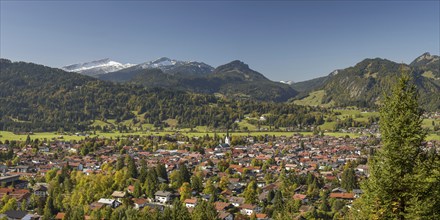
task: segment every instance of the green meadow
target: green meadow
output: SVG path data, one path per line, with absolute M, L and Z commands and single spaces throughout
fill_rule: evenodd
M 134 132 L 122 133 L 116 132 L 108 133 L 96 132 L 96 134 L 92 134 L 88 137 L 113 138 L 111 139 L 119 138 L 123 138 L 128 136 L 137 135 L 141 136 L 158 135 L 175 134 L 177 131 L 167 131 L 151 132 L 144 131 L 146 132 Z M 74 134 L 67 134 L 62 135 L 52 132 L 39 132 L 30 135 L 31 139 L 50 140 L 64 140 L 68 141 L 75 140 L 81 140 L 86 138 L 86 136 L 78 136 Z M 251 132 L 231 132 L 230 134 L 233 136 L 249 136 L 247 135 L 256 136 L 262 135 L 279 136 L 291 136 L 298 133 L 306 136 L 310 136 L 314 133 L 310 132 L 282 132 L 255 131 Z M 11 132 L 7 131 L 0 131 L 0 141 L 4 142 L 6 140 L 15 140 L 22 141 L 26 140 L 27 136 L 26 134 L 15 134 Z M 199 137 L 207 135 L 212 136 L 217 135 L 222 136 L 226 136 L 226 132 L 201 132 L 179 131 L 180 134 L 186 135 L 190 137 Z M 333 136 L 338 137 L 344 137 L 347 135 L 353 138 L 361 136 L 358 134 L 347 133 L 337 132 L 326 132 L 325 135 Z M 437 137 L 433 136 L 430 138 L 434 139 Z M 440 140 L 440 137 L 437 136 L 438 140 Z
M 144 122 L 143 115 L 138 115 L 137 112 L 133 112 L 137 117 L 137 123 L 133 123 L 133 120 L 128 120 L 117 123 L 115 120 L 106 120 L 108 121 L 97 120 L 93 121 L 92 126 L 108 126 L 110 130 L 118 125 L 123 125 L 128 126 L 135 130 L 142 130 L 125 133 L 121 133 L 117 131 L 111 132 L 88 132 L 90 137 L 111 138 L 123 138 L 127 136 L 137 135 L 141 136 L 175 134 L 177 132 L 190 137 L 197 137 L 208 135 L 212 136 L 216 135 L 225 136 L 226 132 L 217 132 L 213 131 L 206 126 L 198 126 L 192 129 L 188 128 L 178 129 L 178 122 L 174 119 L 165 120 L 169 127 L 166 127 L 165 130 L 157 131 L 153 124 L 148 124 Z M 250 123 L 250 120 L 258 120 L 258 118 L 248 118 L 238 122 L 238 128 L 241 132 L 232 132 L 232 136 L 246 136 L 250 135 L 255 136 L 261 135 L 290 136 L 298 132 L 272 131 L 259 131 L 256 125 Z M 369 117 L 379 117 L 379 112 L 364 112 L 354 107 L 341 110 L 335 110 L 337 119 L 342 120 L 346 119 L 350 117 L 359 122 L 367 122 Z M 38 132 L 31 135 L 31 139 L 50 140 L 81 140 L 87 137 L 73 134 L 65 134 L 61 135 L 55 132 Z M 327 122 L 318 127 L 328 136 L 343 137 L 348 136 L 354 138 L 361 136 L 360 134 L 334 132 L 336 121 Z M 422 126 L 430 131 L 426 140 L 440 140 L 440 134 L 433 131 L 435 125 L 440 125 L 440 119 L 424 119 Z M 16 134 L 6 131 L 0 131 L 0 141 L 11 140 L 26 140 L 27 134 Z M 306 135 L 312 135 L 312 132 L 299 132 L 300 134 Z M 261 128 L 269 129 L 269 126 L 262 126 Z M 317 93 L 316 96 L 322 95 L 321 93 Z

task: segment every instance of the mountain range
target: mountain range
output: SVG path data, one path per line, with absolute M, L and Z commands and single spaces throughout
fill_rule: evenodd
M 409 64 L 397 63 L 383 58 L 365 59 L 352 67 L 334 71 L 326 76 L 302 82 L 292 84 L 292 87 L 297 90 L 300 94 L 296 97 L 297 103 L 306 104 L 311 101 L 315 105 L 351 106 L 366 107 L 373 107 L 380 103 L 382 95 L 390 91 L 390 85 L 396 82 L 397 77 L 403 73 L 409 73 L 413 78 L 414 82 L 418 89 L 422 107 L 428 110 L 440 110 L 440 56 L 424 53 Z
M 76 72 L 85 75 L 94 77 L 98 77 L 100 75 L 116 71 L 134 66 L 134 64 L 128 64 L 130 63 L 124 64 L 111 60 L 108 58 L 104 59 L 89 62 L 69 65 L 62 67 L 63 70 L 71 72 Z
M 149 124 L 157 128 L 169 126 L 169 119 L 180 128 L 193 128 L 197 126 L 206 126 L 213 129 L 223 129 L 230 128 L 235 121 L 243 119 L 248 114 L 262 115 L 267 114 L 271 115 L 271 123 L 275 126 L 287 126 L 292 124 L 317 125 L 317 117 L 321 114 L 317 108 L 304 107 L 284 102 L 275 103 L 262 101 L 251 98 L 241 99 L 229 98 L 221 95 L 195 93 L 178 89 L 148 88 L 141 84 L 132 82 L 124 83 L 116 83 L 100 80 L 92 77 L 32 63 L 22 62 L 15 62 L 5 59 L 0 59 L 0 125 L 0 129 L 17 132 L 26 131 L 73 131 L 117 129 L 122 130 L 142 129 L 140 125 Z M 244 84 L 264 80 L 269 81 L 261 74 L 250 70 L 248 66 L 239 61 L 235 61 L 215 69 L 212 74 L 214 81 L 217 77 L 233 78 L 229 80 L 239 80 Z M 163 72 L 159 69 L 146 69 L 147 72 L 156 71 L 159 75 L 175 76 Z M 232 92 L 243 88 L 231 88 Z M 119 124 L 116 128 L 113 123 Z M 258 88 L 264 92 L 264 88 Z
M 237 98 L 250 98 L 258 100 L 271 101 L 286 101 L 298 93 L 288 85 L 270 80 L 263 75 L 249 68 L 247 64 L 237 60 L 215 68 L 202 62 L 190 61 L 181 61 L 172 59 L 165 57 L 135 65 L 126 65 L 126 68 L 120 68 L 122 64 L 106 59 L 105 66 L 99 61 L 94 61 L 82 64 L 76 64 L 63 67 L 62 69 L 72 71 L 76 69 L 81 71 L 76 72 L 97 78 L 106 81 L 121 83 L 139 84 L 151 88 L 157 87 L 164 88 L 169 88 L 200 93 L 219 94 Z M 116 70 L 106 72 L 111 67 Z M 84 68 L 88 71 L 84 73 Z M 90 64 L 96 64 L 95 66 Z
M 202 75 L 210 73 L 215 69 L 211 66 L 202 62 L 188 61 L 182 61 L 163 57 L 152 61 L 148 61 L 140 64 L 129 64 L 131 63 L 124 64 L 108 59 L 110 58 L 64 66 L 60 69 L 71 72 L 76 72 L 81 74 L 99 78 L 104 78 L 114 79 L 114 81 L 127 81 L 133 76 L 132 72 L 148 69 L 159 69 L 168 74 Z M 115 72 L 119 73 L 103 76 L 103 75 Z
M 163 57 L 159 59 L 138 64 L 123 64 L 109 59 L 105 59 L 83 63 L 64 66 L 62 70 L 78 73 L 96 78 L 100 80 L 142 86 L 148 88 L 161 88 L 201 93 L 222 95 L 233 98 L 281 102 L 289 100 L 302 105 L 327 106 L 342 106 L 375 107 L 380 103 L 383 93 L 389 91 L 389 87 L 403 71 L 411 74 L 419 91 L 422 107 L 428 110 L 440 110 L 440 61 L 439 56 L 424 53 L 409 64 L 397 63 L 383 58 L 365 59 L 351 67 L 335 70 L 325 76 L 301 82 L 294 83 L 290 81 L 276 82 L 270 80 L 260 73 L 251 69 L 247 64 L 238 60 L 219 66 L 215 68 L 203 62 L 191 61 L 181 61 Z

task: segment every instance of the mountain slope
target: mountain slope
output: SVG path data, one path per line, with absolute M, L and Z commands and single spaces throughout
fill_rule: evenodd
M 440 81 L 440 57 L 436 55 L 432 55 L 428 53 L 425 53 L 420 56 L 410 63 L 410 66 L 417 70 L 423 74 L 423 76 L 436 80 L 437 82 Z
M 316 84 L 309 87 L 315 87 L 313 91 L 321 91 L 325 94 L 322 98 L 321 103 L 323 104 L 331 102 L 337 106 L 349 106 L 353 105 L 361 107 L 374 107 L 379 104 L 383 93 L 389 92 L 390 86 L 402 72 L 407 72 L 411 74 L 419 91 L 421 105 L 428 110 L 440 110 L 440 87 L 435 78 L 439 68 L 438 57 L 425 54 L 415 60 L 411 65 L 401 64 L 384 59 L 377 58 L 373 59 L 366 59 L 351 67 L 345 69 L 339 70 L 337 74 L 331 74 L 324 78 L 316 79 L 316 81 L 309 81 L 304 83 Z
M 216 101 L 214 96 L 192 94 L 184 92 L 160 90 L 147 90 L 142 87 L 133 85 L 120 85 L 103 81 L 76 73 L 68 72 L 61 70 L 31 63 L 19 62 L 14 62 L 4 59 L 0 59 L 0 100 L 2 104 L 0 108 L 0 129 L 5 130 L 33 131 L 80 130 L 86 130 L 93 120 L 98 119 L 103 120 L 112 119 L 118 122 L 134 118 L 133 111 L 148 115 L 143 118 L 149 123 L 160 126 L 166 118 L 174 118 L 180 114 L 181 124 L 188 125 L 188 120 L 193 118 L 182 116 L 190 109 L 200 116 L 200 123 L 208 123 L 208 116 L 203 116 L 207 106 Z M 158 109 L 159 104 L 164 110 Z M 182 107 L 176 110 L 175 106 Z
M 171 75 L 179 75 L 183 77 L 202 76 L 206 75 L 212 72 L 214 68 L 206 64 L 201 62 L 187 61 L 181 61 L 172 59 L 165 57 L 163 57 L 156 60 L 143 63 L 124 69 L 117 71 L 107 73 L 99 76 L 100 79 L 109 81 L 120 82 L 124 82 L 132 80 L 135 75 L 151 72 L 149 70 L 155 69 L 159 69 L 164 73 Z
M 154 61 L 151 61 L 137 65 L 134 69 L 153 69 L 157 68 L 161 70 L 165 73 L 171 74 L 172 75 L 176 74 L 195 75 L 205 75 L 210 73 L 215 69 L 209 65 L 202 62 L 188 61 L 182 61 L 171 59 L 166 57 L 162 57 Z
M 233 62 L 220 66 L 213 70 L 211 74 L 203 75 L 168 74 L 159 69 L 139 70 L 128 74 L 133 74 L 131 83 L 139 83 L 147 87 L 154 87 L 171 88 L 194 92 L 211 94 L 220 93 L 230 97 L 243 98 L 250 98 L 258 100 L 275 101 L 285 101 L 297 94 L 295 90 L 284 84 L 271 81 L 261 74 L 249 68 L 249 66 L 240 61 L 231 61 Z M 117 79 L 114 75 L 111 79 Z M 111 73 L 106 75 L 113 75 Z
M 293 97 L 299 93 L 293 89 L 288 85 L 281 83 L 272 81 L 266 78 L 264 75 L 249 68 L 249 66 L 240 61 L 236 60 L 224 65 L 217 67 L 208 77 L 210 81 L 219 82 L 218 92 L 229 95 L 250 97 L 261 100 L 285 101 Z
M 288 103 L 258 102 L 251 100 L 233 100 L 213 95 L 154 88 L 155 89 L 147 89 L 143 86 L 132 84 L 116 84 L 99 80 L 95 78 L 31 63 L 15 62 L 0 58 L 0 122 L 0 129 L 11 131 L 72 131 L 97 130 L 108 130 L 106 120 L 112 120 L 112 124 L 117 124 L 119 130 L 131 130 L 140 129 L 141 125 L 149 124 L 157 128 L 164 127 L 168 119 L 174 119 L 180 128 L 186 128 L 198 126 L 206 126 L 210 128 L 221 129 L 229 128 L 238 119 L 243 119 L 244 115 L 252 113 L 259 115 L 271 114 L 273 126 L 285 127 L 300 123 L 304 125 L 311 125 L 319 122 L 315 119 L 320 113 L 312 108 L 296 106 Z M 149 69 L 151 75 L 176 77 L 180 76 L 163 73 L 160 69 Z M 219 78 L 199 78 L 207 82 L 211 80 L 214 85 Z M 93 124 L 94 120 L 99 120 L 104 123 Z M 245 74 L 250 74 L 247 70 L 243 70 Z M 286 119 L 285 115 L 290 115 Z
M 97 77 L 100 75 L 116 71 L 134 66 L 134 64 L 123 64 L 115 61 L 111 61 L 111 60 L 107 58 L 105 59 L 78 64 L 74 64 L 62 67 L 63 70 L 71 72 L 75 72 L 80 73 L 84 75 L 90 76 Z
M 291 84 L 291 87 L 299 92 L 303 93 L 307 93 L 321 87 L 327 81 L 330 76 L 322 76 L 324 77 L 320 77 L 305 81 L 299 82 L 298 82 Z

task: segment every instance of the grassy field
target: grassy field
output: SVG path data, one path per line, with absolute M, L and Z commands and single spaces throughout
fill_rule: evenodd
M 117 132 L 113 133 L 105 133 L 97 132 L 96 135 L 91 135 L 90 137 L 113 138 L 123 138 L 124 136 L 137 135 L 143 136 L 156 135 L 174 134 L 176 132 L 170 131 L 162 131 L 160 132 L 139 132 L 121 133 Z M 69 135 L 64 135 L 62 136 L 52 132 L 45 132 L 43 133 L 35 133 L 31 135 L 31 139 L 35 139 L 37 138 L 41 140 L 47 139 L 48 140 L 52 140 L 56 139 L 61 140 L 81 140 L 86 138 L 85 136 Z M 281 136 L 290 136 L 299 132 L 272 132 L 260 131 L 262 132 L 231 132 L 230 134 L 233 136 L 244 136 L 251 135 L 256 136 L 260 135 Z M 6 140 L 17 140 L 22 141 L 26 140 L 27 135 L 17 135 L 7 131 L 0 131 L 0 141 L 4 142 Z M 208 135 L 213 137 L 215 133 L 220 136 L 224 136 L 227 134 L 224 132 L 198 132 L 180 131 L 181 134 L 186 135 L 190 137 L 198 137 Z M 359 134 L 354 134 L 338 132 L 327 132 L 324 134 L 337 137 L 345 137 L 347 134 L 351 137 L 359 137 Z M 298 133 L 308 136 L 312 135 L 312 132 L 300 132 Z
M 325 94 L 325 91 L 323 90 L 317 90 L 319 91 L 312 92 L 306 97 L 300 100 L 295 100 L 294 103 L 300 105 L 305 105 L 316 106 L 320 105 Z
M 425 72 L 421 75 L 427 78 L 435 79 L 436 78 L 432 72 L 433 71 L 427 71 Z
M 168 124 L 168 126 L 172 127 L 176 127 L 178 123 L 179 122 L 175 119 L 168 119 L 164 121 L 164 122 Z
M 356 121 L 360 122 L 364 122 L 368 121 L 368 118 L 372 116 L 377 117 L 379 116 L 379 112 L 362 112 L 361 110 L 355 109 L 345 109 L 343 110 L 335 110 L 335 112 L 339 112 L 341 114 L 337 116 L 340 119 L 345 119 L 351 117 Z
M 338 110 L 334 110 L 334 112 L 340 113 L 336 117 L 341 120 L 344 120 L 351 117 L 354 121 L 363 122 L 368 122 L 368 118 L 372 116 L 379 116 L 379 112 L 363 112 L 360 110 L 355 108 L 351 108 L 351 109 Z M 329 122 L 326 121 L 324 124 L 319 126 L 320 129 L 324 131 L 331 131 L 335 129 L 336 122 L 335 121 Z
M 177 131 L 183 134 L 191 137 L 208 135 L 213 136 L 216 132 L 209 130 L 207 126 L 197 126 L 191 130 L 190 128 L 180 129 L 176 128 L 178 121 L 172 118 L 164 121 L 172 127 L 167 127 L 164 131 L 156 132 L 153 124 L 145 124 L 142 115 L 132 112 L 137 115 L 138 123 L 133 124 L 133 120 L 128 120 L 120 122 L 119 125 L 131 126 L 135 130 L 141 126 L 143 131 L 124 133 L 115 132 L 111 133 L 107 133 L 97 132 L 96 135 L 91 135 L 92 137 L 96 136 L 104 138 L 120 138 L 125 136 L 134 135 L 146 136 L 155 134 L 156 135 L 174 134 Z M 232 132 L 233 136 L 260 135 L 290 136 L 294 134 L 293 132 L 257 131 L 257 126 L 249 123 L 248 119 L 244 119 L 238 123 L 240 131 L 247 127 L 250 132 Z M 336 116 L 338 119 L 343 120 L 350 117 L 359 122 L 366 122 L 370 116 L 379 116 L 379 112 L 363 112 L 355 107 L 342 110 L 333 110 L 341 114 Z M 45 132 L 32 134 L 30 138 L 46 139 L 50 140 L 54 139 L 67 140 L 78 140 L 85 139 L 85 136 L 79 136 L 72 134 L 62 136 L 53 132 Z M 335 129 L 336 121 L 326 122 L 319 127 L 327 135 L 341 137 L 348 135 L 351 137 L 359 137 L 359 135 L 339 132 L 331 132 Z M 28 135 L 16 135 L 11 132 L 4 131 L 0 131 L 0 141 L 11 140 L 25 140 Z M 424 119 L 422 126 L 431 130 L 433 130 L 433 124 L 438 125 L 440 124 L 440 120 L 428 119 Z M 105 126 L 116 126 L 118 125 L 115 120 L 106 120 L 108 121 L 94 120 L 93 125 Z M 428 135 L 427 140 L 440 140 L 440 135 L 432 133 Z M 314 99 L 322 98 L 323 93 L 320 91 L 316 91 Z M 217 135 L 223 136 L 227 133 L 222 132 L 218 132 Z M 311 132 L 300 132 L 304 135 L 311 135 Z M 260 127 L 269 129 L 269 126 L 262 126 Z M 250 118 L 251 119 L 257 120 L 260 118 Z
M 336 122 L 325 122 L 325 123 L 319 126 L 318 127 L 323 131 L 331 131 L 335 129 Z
M 319 91 L 312 92 L 306 97 L 302 99 L 298 100 L 295 100 L 294 103 L 298 105 L 309 106 L 314 106 L 329 107 L 333 106 L 334 102 L 332 100 L 330 103 L 322 104 L 324 96 L 325 96 L 325 91 L 323 90 L 317 90 Z
M 22 141 L 26 140 L 27 136 L 28 135 L 17 135 L 7 131 L 0 131 L 0 141 L 4 142 L 6 140 L 17 140 Z M 44 132 L 42 133 L 33 133 L 35 134 L 31 135 L 31 139 L 33 139 L 37 138 L 41 140 L 48 139 L 46 140 L 50 140 L 54 138 L 59 139 L 61 139 L 59 135 L 55 133 L 49 132 Z M 84 139 L 84 137 L 73 135 L 64 135 L 62 139 L 69 140 L 79 140 Z
M 240 129 L 243 130 L 244 130 L 245 127 L 247 127 L 249 131 L 257 130 L 257 126 L 254 125 L 249 123 L 247 120 L 243 120 L 238 123 Z
M 433 130 L 434 126 L 433 125 L 433 121 L 435 125 L 440 125 L 440 119 L 424 119 L 422 123 L 422 127 L 427 128 L 431 130 Z
M 435 140 L 440 141 L 440 135 L 438 134 L 431 134 L 433 133 L 429 134 L 428 135 L 426 138 L 426 140 Z
M 93 120 L 92 126 L 99 126 L 104 127 L 102 126 L 108 125 L 106 126 L 113 125 L 111 123 L 102 121 L 103 120 L 95 120 L 94 122 Z

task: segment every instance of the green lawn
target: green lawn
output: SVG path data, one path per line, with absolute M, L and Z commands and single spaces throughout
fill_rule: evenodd
M 426 139 L 427 140 L 433 140 L 440 141 L 440 135 L 439 134 L 435 134 L 431 133 L 430 135 L 429 133 Z
M 424 119 L 422 123 L 422 127 L 427 128 L 431 130 L 433 130 L 434 126 L 433 127 L 433 123 L 434 121 L 435 125 L 440 125 L 440 120 L 438 119 Z
M 52 132 L 44 132 L 42 133 L 35 133 L 32 135 L 30 135 L 31 139 L 35 139 L 37 138 L 41 140 L 47 139 L 50 140 L 54 138 L 67 140 L 80 140 L 86 138 L 82 136 L 70 135 L 65 135 L 61 136 L 64 138 L 60 138 L 60 135 L 56 134 Z M 5 131 L 0 131 L 0 141 L 4 142 L 6 140 L 22 140 L 22 141 L 26 140 L 27 136 L 28 135 L 16 135 L 11 132 Z
M 196 132 L 204 132 L 208 131 L 208 127 L 206 126 L 195 126 L 197 127 L 193 128 L 193 131 Z M 189 132 L 192 130 L 189 128 L 183 128 L 178 131 L 182 132 Z
M 158 135 L 173 134 L 176 132 L 168 131 L 162 131 L 160 132 L 139 132 L 121 133 L 117 132 L 113 133 L 105 133 L 97 132 L 96 135 L 91 135 L 91 137 L 97 136 L 103 138 L 123 138 L 124 136 L 135 135 L 145 136 L 152 135 Z M 31 139 L 37 138 L 42 140 L 46 138 L 50 140 L 54 138 L 62 140 L 80 140 L 85 138 L 84 136 L 68 135 L 63 135 L 63 139 L 59 138 L 61 136 L 51 132 L 45 132 L 43 133 L 36 133 L 33 135 L 31 135 Z M 257 132 L 232 132 L 231 135 L 234 136 L 260 135 L 291 136 L 297 132 L 267 132 L 263 131 Z M 24 141 L 28 135 L 16 135 L 11 132 L 5 131 L 0 131 L 0 141 L 4 142 L 6 140 L 20 140 Z M 210 136 L 214 136 L 215 132 L 197 132 L 181 131 L 181 133 L 190 137 L 203 136 L 207 134 Z M 344 137 L 347 135 L 353 138 L 361 136 L 358 134 L 347 133 L 337 132 L 324 132 L 325 135 L 333 136 L 338 137 Z M 440 141 L 440 135 L 436 134 L 429 134 L 426 140 L 436 140 Z M 308 136 L 312 135 L 312 132 L 299 132 L 301 134 Z M 217 132 L 217 135 L 221 136 L 225 136 L 227 134 L 224 132 Z
M 344 137 L 348 135 L 351 138 L 356 138 L 362 136 L 359 134 L 350 133 L 336 132 L 324 132 L 324 135 L 332 136 L 337 137 Z
M 103 138 L 121 138 L 125 136 L 134 135 L 146 136 L 151 135 L 157 135 L 174 134 L 174 131 L 149 132 L 143 131 L 145 132 L 139 132 L 121 133 L 117 132 L 111 133 L 105 133 L 97 132 L 96 135 L 92 135 L 89 137 L 93 137 L 97 136 Z M 69 135 L 65 135 L 61 136 L 55 133 L 51 132 L 46 132 L 42 133 L 36 133 L 30 136 L 32 140 L 37 138 L 41 140 L 45 139 L 52 140 L 50 139 L 69 140 L 80 140 L 86 138 L 83 136 Z M 235 136 L 260 135 L 291 136 L 297 132 L 269 132 L 261 131 L 257 132 L 255 131 L 253 132 L 231 132 L 230 135 Z M 4 142 L 6 140 L 20 140 L 24 141 L 28 135 L 16 135 L 11 132 L 5 131 L 0 131 L 0 141 Z M 192 137 L 198 136 L 198 137 L 206 135 L 214 136 L 215 132 L 197 132 L 181 131 L 180 133 L 187 136 Z M 348 135 L 351 137 L 359 137 L 359 134 L 352 134 L 336 132 L 326 132 L 325 135 L 340 137 Z M 312 132 L 299 132 L 299 133 L 307 136 L 312 135 Z M 225 136 L 227 134 L 224 132 L 217 132 L 217 135 L 221 136 Z M 430 137 L 435 139 L 435 136 Z M 436 136 L 439 140 L 440 137 Z
M 105 133 L 97 132 L 95 136 L 106 138 L 115 138 L 130 135 L 138 135 L 145 136 L 154 134 L 158 135 L 173 134 L 178 131 L 185 135 L 192 137 L 197 136 L 203 136 L 207 134 L 213 136 L 215 132 L 211 130 L 208 130 L 208 126 L 198 126 L 191 132 L 189 128 L 181 129 L 177 129 L 174 127 L 167 127 L 164 131 L 156 132 L 154 127 L 152 124 L 138 123 L 133 126 L 132 124 L 132 120 L 128 120 L 120 123 L 128 126 L 132 126 L 133 130 L 137 128 L 141 125 L 144 131 L 125 133 L 114 132 L 112 133 Z M 292 132 L 257 131 L 257 126 L 249 123 L 247 119 L 238 122 L 240 131 L 245 127 L 249 128 L 249 132 L 232 132 L 232 135 L 238 135 L 242 136 L 249 135 L 261 135 L 290 136 L 294 133 Z M 355 108 L 353 108 L 342 110 L 333 110 L 340 113 L 337 117 L 340 119 L 344 119 L 350 117 L 357 121 L 366 121 L 371 116 L 378 116 L 379 112 L 362 112 Z M 36 138 L 41 139 L 80 140 L 86 138 L 83 136 L 77 136 L 73 134 L 61 136 L 53 132 L 45 132 L 43 133 L 36 133 L 31 136 L 32 140 Z M 28 135 L 16 135 L 11 132 L 4 131 L 0 131 L 0 141 L 9 140 L 25 140 Z M 336 122 L 326 122 L 318 127 L 323 131 L 333 131 L 335 126 Z M 432 122 L 436 124 L 440 124 L 440 120 L 428 119 L 424 119 L 422 126 L 425 128 L 433 129 Z M 115 120 L 109 120 L 105 122 L 100 120 L 95 120 L 93 125 L 116 125 Z M 336 136 L 337 137 L 346 136 L 347 133 L 333 132 L 325 132 L 326 135 Z M 440 140 L 440 135 L 432 133 L 428 135 L 427 140 Z M 172 126 L 177 126 L 177 121 L 173 119 L 169 119 L 165 121 Z M 311 132 L 300 132 L 305 135 L 311 135 Z M 358 134 L 348 134 L 351 137 L 358 137 Z M 227 135 L 223 132 L 218 132 L 217 135 Z M 260 127 L 269 129 L 269 126 L 262 126 Z

